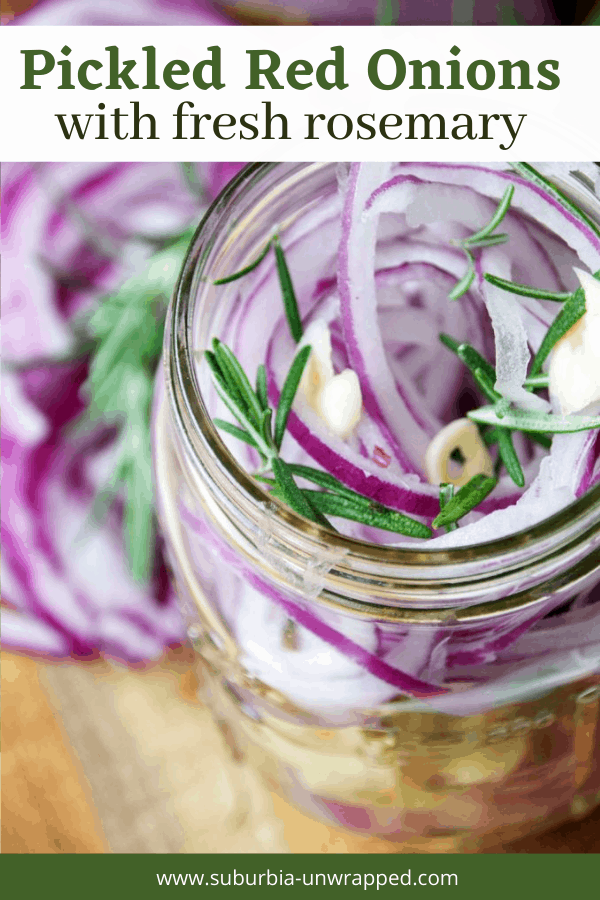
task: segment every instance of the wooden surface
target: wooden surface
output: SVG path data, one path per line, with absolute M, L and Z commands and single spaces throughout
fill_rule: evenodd
M 82 768 L 76 764 L 74 755 L 58 723 L 56 714 L 39 682 L 38 667 L 34 661 L 4 654 L 2 661 L 2 851 L 17 853 L 103 853 L 108 849 Z
M 126 670 L 107 663 L 51 665 L 8 654 L 3 654 L 2 757 L 3 851 L 20 853 L 125 852 L 246 852 L 399 853 L 398 846 L 356 835 L 313 821 L 267 792 L 249 770 L 232 759 L 208 711 L 196 701 L 197 684 L 190 652 L 184 649 L 145 671 Z M 587 819 L 510 845 L 504 852 L 600 852 L 600 810 Z

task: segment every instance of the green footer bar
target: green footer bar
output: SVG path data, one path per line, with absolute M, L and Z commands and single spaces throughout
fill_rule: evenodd
M 5 854 L 0 859 L 0 882 L 4 897 L 42 897 L 49 894 L 85 900 L 114 900 L 133 897 L 162 897 L 192 890 L 198 895 L 207 890 L 215 899 L 256 895 L 275 898 L 313 894 L 407 898 L 459 898 L 463 900 L 518 900 L 522 898 L 536 900 L 584 898 L 595 896 L 600 880 L 600 854 L 492 854 L 488 855 L 418 854 L 327 855 L 311 854 L 281 855 L 162 855 L 17 855 Z

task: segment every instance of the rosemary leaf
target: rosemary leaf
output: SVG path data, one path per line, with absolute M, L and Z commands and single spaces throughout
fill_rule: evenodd
M 276 491 L 276 483 L 274 479 L 267 476 L 259 472 L 255 472 L 252 476 L 255 480 L 268 485 Z
M 544 373 L 540 373 L 540 374 L 529 376 L 525 379 L 524 387 L 533 390 L 548 388 L 549 383 L 549 379 L 548 375 Z
M 213 342 L 213 350 L 218 363 L 229 385 L 235 387 L 255 425 L 258 427 L 262 417 L 263 408 L 250 383 L 241 365 L 229 347 L 215 338 Z
M 274 239 L 274 244 L 277 268 L 281 291 L 286 315 L 292 336 L 297 344 L 301 339 L 303 334 L 303 330 L 296 298 L 291 278 L 284 253 L 277 236 Z
M 133 364 L 134 357 L 138 357 L 142 342 L 140 332 L 144 331 L 144 309 L 136 304 L 124 309 L 113 327 L 100 342 L 91 362 L 90 374 L 85 388 L 93 390 L 112 377 L 115 368 L 124 357 L 130 358 Z
M 396 511 L 372 502 L 367 505 L 354 499 L 343 495 L 310 490 L 303 490 L 303 494 L 310 499 L 311 504 L 319 511 L 328 515 L 341 517 L 362 523 L 369 526 L 414 537 L 426 538 L 431 537 L 432 533 L 430 528 L 416 520 Z
M 475 276 L 475 266 L 473 257 L 469 251 L 465 250 L 468 262 L 467 270 L 464 275 L 448 294 L 449 300 L 457 300 L 467 292 L 473 283 Z
M 453 484 L 445 483 L 441 483 L 439 487 L 439 496 L 440 511 L 441 513 L 453 497 L 455 490 Z M 457 522 L 451 522 L 446 527 L 446 532 L 448 533 L 458 528 Z
M 265 364 L 260 364 L 257 369 L 256 378 L 256 387 L 255 391 L 260 404 L 263 409 L 267 409 L 269 405 Z
M 510 206 L 515 190 L 514 185 L 510 184 L 506 189 L 494 214 L 487 225 L 477 232 L 462 242 L 464 246 L 468 246 L 488 237 L 502 221 L 506 214 Z
M 530 377 L 538 374 L 555 345 L 585 313 L 585 295 L 582 288 L 578 288 L 565 303 L 546 333 L 532 363 L 530 370 Z
M 479 367 L 472 370 L 472 373 L 477 384 L 486 397 L 491 401 L 495 403 L 502 400 L 502 396 L 495 391 L 493 384 L 483 370 Z
M 522 434 L 533 442 L 538 444 L 545 449 L 551 449 L 552 441 L 551 437 L 543 433 L 523 431 Z M 501 429 L 498 426 L 488 431 L 482 436 L 487 445 L 498 443 L 498 434 Z
M 261 433 L 267 445 L 275 452 L 277 452 L 278 448 L 276 448 L 272 432 L 272 418 L 273 412 L 271 408 L 268 408 L 262 411 L 259 427 Z
M 546 449 L 550 449 L 552 444 L 552 438 L 548 435 L 544 433 L 540 433 L 523 431 L 523 434 L 527 437 L 533 442 L 536 443 Z
M 488 382 L 493 386 L 496 380 L 496 373 L 494 367 L 471 345 L 465 342 L 458 342 L 450 336 L 444 333 L 439 333 L 439 339 L 444 345 L 459 357 L 464 364 L 473 372 L 477 369 L 480 369 Z
M 309 505 L 312 513 L 311 516 L 312 520 L 338 534 L 337 530 L 325 516 L 314 507 L 308 498 L 305 495 L 304 498 Z M 270 490 L 270 494 L 283 502 L 286 502 L 283 492 L 276 484 L 277 483 L 271 481 L 270 483 L 274 486 Z M 261 479 L 263 480 L 268 483 L 268 479 Z
M 473 238 L 468 238 L 461 242 L 461 246 L 471 249 L 482 249 L 488 247 L 504 244 L 509 240 L 509 236 L 504 233 L 496 235 L 490 235 L 490 236 L 477 239 Z
M 238 405 L 213 371 L 213 379 L 217 392 L 231 413 L 251 436 L 255 442 L 257 449 L 268 459 L 273 456 L 273 451 L 268 442 L 265 441 L 262 433 L 249 418 L 244 410 Z
M 226 284 L 232 282 L 241 278 L 253 271 L 263 260 L 266 256 L 272 244 L 272 239 L 270 239 L 257 258 L 247 266 L 231 275 L 212 281 L 213 285 L 217 286 Z
M 212 421 L 215 426 L 255 448 L 258 449 L 256 443 L 250 434 L 246 431 L 233 424 L 219 418 L 214 418 Z
M 493 388 L 497 378 L 495 368 L 473 347 L 470 344 L 464 343 L 458 347 L 458 355 L 462 362 L 473 372 L 479 371 L 489 384 Z
M 300 477 L 321 487 L 352 499 L 362 500 L 366 505 L 370 505 L 372 501 L 363 495 L 357 493 L 344 485 L 330 473 L 310 467 L 298 464 L 288 464 L 291 471 L 295 476 Z
M 541 300 L 547 300 L 561 303 L 567 301 L 571 296 L 571 292 L 553 292 L 521 284 L 504 279 L 489 273 L 484 273 L 484 279 L 492 285 L 516 295 Z
M 523 487 L 525 483 L 524 473 L 514 447 L 511 433 L 506 427 L 497 428 L 498 448 L 499 458 L 501 459 L 509 475 L 517 486 Z
M 277 457 L 272 460 L 272 467 L 280 493 L 281 499 L 291 507 L 294 511 L 315 522 L 320 523 L 311 504 L 304 494 L 296 485 L 288 465 L 284 461 Z
M 600 416 L 590 416 L 570 415 L 564 416 L 513 409 L 507 411 L 503 417 L 499 417 L 494 406 L 486 406 L 472 411 L 467 414 L 470 419 L 481 424 L 499 426 L 513 430 L 517 430 L 525 432 L 558 433 L 570 433 L 593 429 L 600 428 Z
M 133 578 L 139 582 L 144 583 L 149 579 L 152 569 L 155 541 L 154 518 L 154 504 L 150 438 L 147 423 L 142 420 L 137 423 L 128 421 L 127 429 L 131 432 L 128 441 L 135 453 L 135 458 L 129 468 L 126 480 L 126 499 L 124 515 L 126 544 Z
M 215 382 L 223 391 L 227 392 L 229 388 L 228 384 L 215 355 L 212 351 L 206 350 L 204 352 L 204 357 L 211 370 L 211 373 Z
M 449 349 L 453 352 L 458 355 L 458 349 L 461 345 L 461 343 L 453 338 L 449 335 L 445 333 L 439 333 L 438 337 L 441 342 Z
M 432 524 L 434 528 L 439 528 L 456 522 L 482 502 L 496 486 L 497 480 L 479 473 L 471 479 L 468 483 L 459 489 L 434 520 Z
M 287 424 L 288 416 L 294 401 L 297 390 L 309 357 L 312 350 L 311 346 L 307 345 L 300 350 L 294 359 L 291 366 L 282 389 L 280 397 L 275 420 L 274 435 L 275 445 L 278 450 L 280 449 Z

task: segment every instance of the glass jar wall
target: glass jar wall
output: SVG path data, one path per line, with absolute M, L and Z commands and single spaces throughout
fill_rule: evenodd
M 269 497 L 238 462 L 210 420 L 210 383 L 197 355 L 213 335 L 224 335 L 239 306 L 239 282 L 215 288 L 211 282 L 253 261 L 277 225 L 283 235 L 336 203 L 337 173 L 334 164 L 253 164 L 224 191 L 204 220 L 193 243 L 171 309 L 155 403 L 154 443 L 159 515 L 189 632 L 203 662 L 206 699 L 233 737 L 237 750 L 259 771 L 269 787 L 309 814 L 349 829 L 381 836 L 414 850 L 485 849 L 588 812 L 600 802 L 600 671 L 599 603 L 600 487 L 595 487 L 568 508 L 529 530 L 501 540 L 464 549 L 425 551 L 422 546 L 404 549 L 364 543 L 319 528 Z M 583 183 L 572 181 L 570 193 L 598 218 L 598 204 Z

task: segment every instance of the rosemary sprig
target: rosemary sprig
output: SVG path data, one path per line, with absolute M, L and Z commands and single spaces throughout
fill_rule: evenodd
M 484 239 L 489 237 L 503 220 L 511 204 L 514 193 L 514 185 L 510 184 L 506 189 L 495 212 L 487 225 L 477 232 L 462 242 L 464 246 L 473 246 L 480 242 Z M 508 238 L 504 235 L 505 240 Z
M 431 538 L 431 529 L 420 522 L 392 509 L 380 505 L 360 495 L 351 499 L 339 493 L 331 493 L 308 490 L 301 492 L 309 498 L 312 505 L 318 510 L 323 513 L 356 521 L 366 525 L 418 538 Z
M 241 366 L 229 348 L 217 339 L 213 339 L 213 351 L 204 351 L 218 393 L 242 427 L 218 418 L 212 420 L 216 426 L 253 447 L 261 455 L 262 465 L 254 477 L 270 486 L 272 494 L 286 503 L 295 511 L 320 525 L 333 528 L 325 515 L 333 515 L 409 536 L 426 538 L 431 536 L 431 529 L 420 522 L 349 489 L 328 473 L 297 464 L 288 464 L 279 454 L 288 419 L 311 349 L 310 345 L 301 348 L 295 356 L 285 380 L 278 403 L 273 434 L 271 430 L 271 407 L 264 408 L 257 392 L 253 391 L 246 376 L 242 379 L 240 374 Z M 300 488 L 295 481 L 296 476 L 322 487 L 322 491 Z M 261 384 L 266 396 L 266 380 L 263 375 L 257 375 L 257 384 Z M 273 473 L 274 479 L 265 476 L 269 470 Z M 262 411 L 258 421 L 257 407 Z M 255 396 L 252 400 L 248 394 L 248 390 Z
M 138 581 L 145 582 L 152 572 L 155 542 L 150 440 L 150 421 L 153 378 L 162 348 L 164 321 L 171 292 L 192 234 L 191 228 L 174 240 L 170 239 L 164 248 L 150 258 L 144 271 L 128 279 L 115 294 L 101 301 L 93 313 L 77 323 L 94 345 L 88 378 L 83 388 L 88 400 L 87 409 L 75 426 L 77 432 L 90 432 L 101 422 L 117 427 L 119 452 L 111 482 L 97 497 L 92 509 L 92 519 L 98 519 L 99 513 L 107 511 L 122 487 L 124 495 L 124 537 L 132 575 Z
M 510 185 L 504 193 L 495 212 L 489 222 L 477 232 L 457 243 L 463 250 L 467 258 L 467 269 L 464 275 L 453 288 L 448 295 L 450 300 L 457 300 L 469 290 L 475 278 L 475 259 L 471 251 L 504 243 L 509 239 L 507 234 L 492 234 L 504 218 L 510 206 L 514 192 L 514 186 Z
M 467 484 L 460 488 L 446 504 L 432 523 L 435 529 L 455 523 L 482 502 L 491 492 L 497 484 L 497 479 L 479 474 L 473 477 Z

